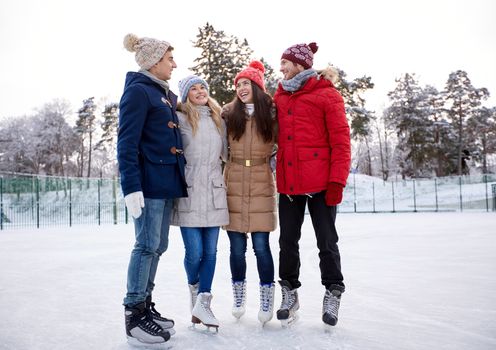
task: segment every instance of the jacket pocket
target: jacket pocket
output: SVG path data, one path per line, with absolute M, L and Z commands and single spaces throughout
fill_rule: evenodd
M 299 150 L 298 151 L 298 177 L 300 181 L 300 185 L 302 188 L 325 187 L 327 186 L 330 162 L 330 150 L 327 148 L 304 148 Z
M 192 199 L 195 195 L 193 193 L 195 189 L 194 184 L 194 178 L 193 174 L 192 169 L 188 169 L 188 167 L 186 167 L 185 171 L 188 197 L 180 198 L 178 200 L 178 206 L 177 204 L 178 211 L 184 212 L 188 212 L 193 210 L 192 205 Z
M 213 199 L 214 207 L 217 209 L 226 209 L 227 207 L 227 193 L 225 184 L 222 178 L 212 179 Z

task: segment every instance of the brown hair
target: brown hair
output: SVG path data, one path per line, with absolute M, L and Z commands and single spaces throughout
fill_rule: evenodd
M 269 142 L 274 139 L 275 135 L 272 102 L 272 97 L 261 89 L 258 85 L 252 83 L 252 88 L 254 108 L 254 113 L 253 117 L 255 120 L 258 132 L 262 137 L 265 142 Z M 245 105 L 236 94 L 232 102 L 232 106 L 224 115 L 227 125 L 227 133 L 232 136 L 234 140 L 239 140 L 245 132 L 246 126 L 246 116 Z

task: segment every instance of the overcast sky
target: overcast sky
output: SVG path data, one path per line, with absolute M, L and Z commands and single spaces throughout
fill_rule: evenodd
M 367 95 L 369 108 L 377 110 L 384 104 L 388 103 L 386 94 L 396 86 L 394 79 L 407 72 L 417 74 L 421 84 L 430 84 L 442 91 L 449 74 L 458 69 L 467 71 L 474 87 L 487 87 L 492 95 L 486 106 L 496 106 L 496 1 L 490 0 L 421 0 L 389 1 L 385 0 L 315 1 L 279 1 L 257 0 L 242 2 L 222 0 L 200 1 L 126 1 L 2 0 L 0 4 L 0 118 L 33 113 L 33 109 L 55 98 L 66 98 L 77 111 L 84 99 L 93 96 L 99 101 L 118 101 L 122 92 L 125 72 L 137 69 L 133 54 L 123 49 L 122 38 L 128 33 L 168 40 L 175 48 L 174 55 L 179 68 L 172 73 L 171 88 L 177 93 L 177 81 L 188 74 L 199 51 L 191 47 L 200 27 L 208 21 L 217 29 L 247 40 L 254 51 L 254 58 L 264 57 L 278 72 L 280 55 L 289 46 L 296 43 L 316 41 L 320 48 L 315 57 L 314 68 L 323 68 L 329 61 L 344 70 L 350 79 L 369 74 L 376 85 L 375 91 Z

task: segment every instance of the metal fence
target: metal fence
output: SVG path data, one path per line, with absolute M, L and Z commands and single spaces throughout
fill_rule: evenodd
M 350 174 L 343 197 L 343 201 L 339 206 L 339 212 L 423 212 L 430 211 L 434 212 L 445 211 L 496 211 L 496 175 L 492 174 L 465 176 L 456 176 L 427 179 L 418 179 L 383 181 L 379 179 L 357 174 Z
M 121 193 L 118 179 L 50 177 L 15 174 L 0 174 L 0 230 L 27 227 L 44 227 L 58 225 L 69 226 L 81 224 L 90 224 L 94 225 L 126 223 L 130 221 Z M 447 177 L 431 179 L 418 179 L 391 181 L 386 181 L 358 174 L 350 174 L 343 197 L 343 201 L 338 208 L 340 212 L 360 213 L 381 212 L 462 211 L 496 211 L 496 175 L 492 174 L 472 176 Z

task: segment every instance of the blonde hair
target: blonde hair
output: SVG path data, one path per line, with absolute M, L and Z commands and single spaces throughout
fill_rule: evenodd
M 195 105 L 190 102 L 189 98 L 187 98 L 185 103 L 180 103 L 178 106 L 178 110 L 182 111 L 186 115 L 187 119 L 190 124 L 192 128 L 192 134 L 195 135 L 198 129 L 200 117 L 199 112 Z M 221 108 L 218 102 L 213 98 L 209 96 L 208 100 L 206 105 L 210 108 L 211 112 L 211 116 L 217 128 L 218 132 L 222 135 L 223 131 L 222 129 Z

